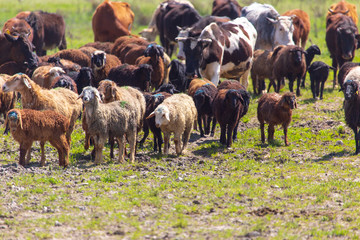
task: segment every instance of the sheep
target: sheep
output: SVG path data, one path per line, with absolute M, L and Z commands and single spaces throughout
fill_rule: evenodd
M 97 42 L 88 43 L 84 45 L 81 47 L 80 48 L 80 49 L 84 47 L 91 47 L 95 48 L 99 50 L 101 50 L 107 53 L 107 54 L 111 54 L 111 50 L 113 47 L 114 43 L 112 42 L 101 42 L 95 41 Z
M 156 90 L 163 82 L 165 77 L 164 62 L 164 49 L 159 45 L 153 44 L 149 44 L 145 50 L 144 52 L 144 56 L 140 57 L 136 60 L 136 64 L 139 65 L 144 64 L 148 64 L 152 66 L 153 70 L 152 74 L 151 75 L 151 87 L 155 88 Z
M 2 114 L 5 120 L 7 112 L 15 106 L 16 98 L 15 92 L 11 93 L 6 93 L 1 90 L 0 91 L 0 115 Z M 0 74 L 0 86 L 2 90 L 2 86 L 11 76 L 4 74 Z
M 60 87 L 69 89 L 70 90 L 77 94 L 78 94 L 77 86 L 74 80 L 70 77 L 66 75 L 61 75 L 63 76 L 59 76 L 54 79 L 50 87 L 51 89 L 54 88 Z
M 116 67 L 120 65 L 121 61 L 115 56 L 110 54 L 107 54 L 103 51 L 96 50 L 92 55 L 91 60 L 91 66 L 94 76 L 94 80 L 92 86 L 97 87 L 100 81 L 108 78 L 108 75 L 111 69 Z
M 29 151 L 34 141 L 40 141 L 41 149 L 41 161 L 40 165 L 44 167 L 45 161 L 44 143 L 48 141 L 57 149 L 59 157 L 59 166 L 67 167 L 69 163 L 69 152 L 70 148 L 66 138 L 66 133 L 69 127 L 69 120 L 64 116 L 51 110 L 44 111 L 40 111 L 29 109 L 13 109 L 8 112 L 6 121 L 10 128 L 11 135 L 20 145 L 20 156 L 19 165 L 26 166 L 30 160 L 29 153 L 27 159 L 24 158 Z
M 349 72 L 351 70 L 356 67 L 360 66 L 360 63 L 349 62 L 345 62 L 341 67 L 339 70 L 338 75 L 338 83 L 340 87 L 340 91 L 344 90 L 343 89 L 343 83 L 345 82 L 344 80 L 346 76 Z
M 260 123 L 261 136 L 261 140 L 264 145 L 265 141 L 265 135 L 264 130 L 265 122 L 269 124 L 268 129 L 268 142 L 274 141 L 274 126 L 281 124 L 284 130 L 285 144 L 287 147 L 289 144 L 287 134 L 287 129 L 291 121 L 292 115 L 292 109 L 297 108 L 296 96 L 292 93 L 285 93 L 281 95 L 277 93 L 268 93 L 261 96 L 258 102 L 257 117 Z
M 40 86 L 30 79 L 27 75 L 23 74 L 16 74 L 6 81 L 2 87 L 3 92 L 10 92 L 15 91 L 21 93 L 21 100 L 23 108 L 28 108 L 36 110 L 53 110 L 67 117 L 70 121 L 70 125 L 68 130 L 66 133 L 66 139 L 70 145 L 71 139 L 71 134 L 74 129 L 75 123 L 81 112 L 82 106 L 82 102 L 78 99 L 78 95 L 72 91 L 68 89 L 62 88 L 51 89 L 51 90 L 41 88 Z
M 188 95 L 193 96 L 195 93 L 197 89 L 206 84 L 211 84 L 216 87 L 212 82 L 206 79 L 203 79 L 195 78 L 191 80 L 189 86 L 188 91 Z
M 217 86 L 218 90 L 225 89 L 234 89 L 238 90 L 243 89 L 241 90 L 246 90 L 245 88 L 239 81 L 235 80 L 226 80 L 222 82 Z
M 251 69 L 251 75 L 253 86 L 254 93 L 255 95 L 259 95 L 260 93 L 264 93 L 266 92 L 266 88 L 264 78 L 268 78 L 270 81 L 267 92 L 271 89 L 272 84 L 276 89 L 274 80 L 272 77 L 272 63 L 271 59 L 272 55 L 272 51 L 258 49 L 254 52 L 252 68 Z
M 183 93 L 179 93 L 171 96 L 166 99 L 147 117 L 148 119 L 155 116 L 155 121 L 156 127 L 160 127 L 161 130 L 164 134 L 164 154 L 169 154 L 169 142 L 171 133 L 174 133 L 174 140 L 176 152 L 177 156 L 178 155 L 182 154 L 186 147 L 190 137 L 190 134 L 197 116 L 197 111 L 193 99 L 189 96 Z M 181 144 L 181 135 L 182 137 L 182 147 Z
M 150 118 L 148 119 L 144 119 L 144 123 L 143 128 L 144 134 L 143 138 L 142 138 L 139 143 L 142 148 L 143 144 L 148 136 L 149 132 L 149 128 L 152 132 L 154 137 L 153 146 L 154 152 L 159 151 L 157 152 L 161 153 L 161 147 L 163 143 L 163 139 L 160 128 L 156 127 L 154 118 Z M 167 92 L 158 92 L 156 93 L 144 93 L 144 95 L 146 102 L 146 107 L 145 116 L 147 116 L 153 112 L 159 104 L 160 104 L 167 98 L 173 95 Z
M 310 65 L 316 54 L 317 55 L 321 55 L 321 52 L 318 46 L 314 44 L 313 44 L 308 48 L 306 49 L 305 54 L 306 67 L 308 68 Z M 305 88 L 306 71 L 301 81 L 301 87 L 304 88 Z
M 355 144 L 356 148 L 355 155 L 359 154 L 360 148 L 360 132 L 358 132 L 358 128 L 360 125 L 360 102 L 359 87 L 360 85 L 358 79 L 356 80 L 349 80 L 345 81 L 343 85 L 344 93 L 344 104 L 345 120 L 347 125 L 353 130 L 355 137 Z
M 136 37 L 128 36 L 124 36 L 117 38 L 117 39 L 114 43 L 113 47 L 111 50 L 111 54 L 112 54 L 118 57 L 121 61 L 121 62 L 134 65 L 137 59 L 142 56 L 146 48 L 146 47 L 151 43 L 145 40 L 146 39 Z
M 324 86 L 329 74 L 329 69 L 335 70 L 333 69 L 336 69 L 320 61 L 315 61 L 308 67 L 308 71 L 310 75 L 311 87 L 313 98 L 316 99 L 319 95 L 319 90 L 320 92 L 320 99 L 323 99 L 323 94 Z M 320 87 L 320 83 L 321 85 L 321 90 Z
M 69 60 L 75 63 L 80 65 L 82 67 L 90 67 L 91 65 L 91 58 L 86 54 L 81 51 L 82 50 L 76 49 L 64 49 L 66 50 L 61 50 L 54 54 L 49 56 L 45 56 L 42 60 L 46 60 L 51 57 L 60 57 L 58 58 Z
M 189 80 L 186 76 L 186 66 L 176 59 L 175 59 L 173 60 L 172 60 L 169 66 L 170 70 L 169 71 L 169 82 L 175 86 L 177 90 L 184 93 L 189 86 L 190 81 Z
M 53 82 L 55 78 L 61 76 L 59 75 L 65 74 L 65 71 L 60 67 L 54 67 L 47 65 L 49 66 L 42 66 L 37 68 L 34 72 L 32 76 L 32 80 L 37 84 L 42 87 L 47 89 L 51 89 L 52 82 Z
M 133 163 L 135 159 L 135 152 L 137 132 L 136 130 L 137 126 L 138 113 L 134 106 L 124 101 L 115 101 L 107 104 L 102 103 L 100 95 L 97 89 L 93 87 L 85 87 L 79 97 L 83 102 L 85 107 L 84 114 L 86 118 L 89 135 L 94 138 L 95 160 L 95 164 L 100 164 L 102 161 L 102 150 L 107 138 L 116 138 L 119 144 L 119 162 L 124 162 L 124 148 L 125 142 L 124 140 L 125 134 L 130 146 L 130 161 Z
M 117 85 L 122 86 L 131 86 L 136 87 L 143 91 L 150 91 L 151 74 L 153 70 L 151 65 L 145 64 L 143 64 L 138 66 L 132 65 L 124 64 L 112 69 L 111 69 L 108 75 L 108 79 L 112 80 L 112 81 L 116 82 Z
M 250 94 L 246 90 L 242 89 L 219 89 L 213 101 L 213 110 L 212 110 L 217 122 L 219 123 L 221 130 L 220 143 L 226 145 L 229 149 L 231 146 L 233 141 L 235 141 L 237 137 L 237 130 L 239 123 L 240 119 L 247 113 L 249 107 L 250 99 Z
M 89 67 L 82 67 L 79 72 L 79 73 L 74 80 L 77 86 L 78 92 L 79 93 L 81 93 L 84 87 L 89 86 L 93 86 L 94 76 L 94 75 L 91 68 Z
M 210 84 L 206 84 L 202 86 L 195 92 L 193 98 L 198 114 L 197 119 L 198 117 L 198 123 L 201 137 L 204 137 L 205 135 L 210 133 L 210 124 L 212 120 L 213 122 L 213 126 L 211 132 L 211 136 L 214 136 L 214 134 L 216 122 L 213 118 L 212 105 L 214 99 L 217 92 L 217 88 L 214 86 Z M 202 126 L 202 121 L 204 122 L 205 134 L 204 133 Z
M 280 45 L 274 49 L 274 51 L 272 55 L 271 60 L 273 64 L 273 72 L 272 74 L 275 79 L 277 79 L 277 85 L 276 92 L 279 92 L 280 88 L 280 84 L 286 76 L 289 80 L 289 86 L 290 92 L 293 92 L 293 84 L 296 77 L 297 81 L 297 86 L 296 95 L 300 97 L 300 82 L 306 71 L 306 66 L 305 57 L 302 55 L 306 53 L 302 48 L 297 46 L 291 45 L 286 46 Z
M 170 84 L 164 84 L 159 87 L 156 91 L 153 92 L 155 93 L 162 92 L 166 92 L 171 94 L 172 95 L 176 93 L 180 93 L 176 88 L 174 85 L 169 83 Z

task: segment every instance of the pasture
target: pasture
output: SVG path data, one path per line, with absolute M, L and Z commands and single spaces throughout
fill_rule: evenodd
M 345 238 L 358 239 L 360 235 L 360 162 L 355 153 L 354 133 L 345 124 L 343 108 L 343 93 L 332 87 L 332 71 L 324 89 L 324 100 L 312 100 L 309 77 L 298 101 L 298 109 L 293 110 L 293 119 L 288 131 L 290 146 L 284 146 L 282 128 L 276 128 L 274 144 L 261 144 L 259 124 L 256 115 L 258 97 L 252 96 L 249 111 L 241 121 L 237 141 L 228 150 L 219 143 L 220 131 L 218 126 L 214 137 L 201 138 L 198 131 L 193 130 L 186 154 L 178 157 L 174 154 L 174 146 L 172 141 L 169 156 L 152 153 L 152 136 L 148 138 L 144 148 L 139 150 L 134 164 L 121 164 L 109 158 L 109 147 L 105 147 L 105 163 L 96 167 L 90 159 L 90 150 L 84 151 L 84 134 L 79 120 L 73 133 L 70 155 L 70 167 L 64 170 L 58 167 L 57 152 L 50 145 L 46 144 L 47 162 L 44 168 L 39 166 L 40 152 L 39 144 L 33 145 L 33 156 L 30 166 L 25 169 L 18 164 L 18 144 L 8 135 L 0 135 L 0 239 L 235 239 L 294 239 L 303 238 L 310 239 Z M 0 5 L 0 24 L 16 15 L 19 11 L 39 9 L 62 14 L 67 25 L 67 36 L 68 48 L 77 48 L 93 40 L 90 17 L 100 0 L 37 0 L 7 1 L 1 0 Z M 308 12 L 311 19 L 310 39 L 321 48 L 322 54 L 313 60 L 331 63 L 325 40 L 325 14 L 332 1 L 327 0 L 313 1 L 274 1 L 266 1 L 282 13 L 289 9 L 300 8 Z M 130 3 L 135 14 L 135 24 L 132 32 L 136 34 L 146 26 L 159 1 L 131 0 Z M 195 7 L 203 15 L 210 14 L 212 1 L 193 0 Z M 241 6 L 248 5 L 252 1 L 240 1 Z M 359 62 L 360 52 L 356 51 L 355 61 Z M 282 91 L 288 91 L 287 84 Z M 252 92 L 251 82 L 248 90 Z

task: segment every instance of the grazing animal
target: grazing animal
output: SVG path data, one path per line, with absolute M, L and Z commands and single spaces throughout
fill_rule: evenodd
M 219 24 L 213 22 L 204 28 L 196 42 L 195 41 L 196 46 L 191 49 L 186 48 L 187 45 L 184 45 L 184 50 L 186 57 L 186 73 L 188 77 L 192 78 L 197 74 L 197 70 L 200 69 L 201 76 L 210 80 L 217 86 L 220 77 L 239 80 L 246 88 L 248 84 L 248 76 L 250 71 L 257 32 L 251 23 L 245 17 L 241 17 L 231 21 Z M 186 41 L 186 38 L 176 38 L 180 41 Z
M 196 78 L 191 80 L 189 85 L 188 92 L 187 91 L 188 95 L 189 95 L 193 97 L 196 91 L 202 86 L 206 84 L 210 84 L 214 86 L 215 87 L 216 87 L 213 83 L 206 79 L 200 79 Z
M 293 9 L 295 10 L 290 10 L 281 15 L 284 16 L 293 16 L 292 21 L 294 26 L 293 37 L 294 44 L 300 46 L 304 49 L 305 49 L 306 43 L 307 42 L 310 31 L 310 26 L 311 28 L 310 22 L 310 18 L 308 14 L 304 11 L 299 9 Z
M 50 58 L 51 57 L 58 57 L 61 59 L 63 59 L 68 60 L 81 66 L 82 67 L 90 67 L 91 65 L 91 57 L 90 57 L 85 53 L 82 51 L 78 49 L 66 49 L 57 52 L 54 54 L 50 56 L 45 56 L 48 58 L 44 60 L 46 60 Z
M 313 96 L 314 99 L 318 97 L 320 91 L 320 99 L 323 99 L 323 94 L 324 86 L 329 74 L 329 69 L 335 70 L 334 69 L 334 68 L 330 66 L 329 66 L 323 62 L 319 61 L 315 61 L 309 66 L 308 71 L 310 75 L 311 87 L 312 92 Z M 321 90 L 320 87 L 320 83 L 321 85 Z
M 92 86 L 97 87 L 98 87 L 100 81 L 108 78 L 108 75 L 111 69 L 115 68 L 121 65 L 121 61 L 115 56 L 110 54 L 106 54 L 105 52 L 101 51 L 96 51 L 92 54 L 91 61 L 91 66 L 94 76 L 93 83 L 92 81 Z
M 107 104 L 102 103 L 100 95 L 97 89 L 92 87 L 85 87 L 79 97 L 82 99 L 85 107 L 84 113 L 86 120 L 88 134 L 94 139 L 95 159 L 95 164 L 100 164 L 102 161 L 102 152 L 106 139 L 111 138 L 116 138 L 119 144 L 119 162 L 124 162 L 124 157 L 125 135 L 130 147 L 130 161 L 133 163 L 135 159 L 135 153 L 137 130 L 136 132 L 138 113 L 134 106 L 124 101 L 115 101 Z
M 265 143 L 265 136 L 264 129 L 265 123 L 268 123 L 268 142 L 274 141 L 274 131 L 275 133 L 274 125 L 282 125 L 284 132 L 284 137 L 285 145 L 288 146 L 289 144 L 287 133 L 287 130 L 292 118 L 292 109 L 297 108 L 296 96 L 292 93 L 285 93 L 281 95 L 277 93 L 266 93 L 259 98 L 257 112 L 257 117 L 260 123 L 261 137 L 262 143 Z
M 111 54 L 112 54 L 118 57 L 122 63 L 125 63 L 134 65 L 136 61 L 139 57 L 143 56 L 145 50 L 150 43 L 144 39 L 136 37 L 130 36 L 123 36 L 118 38 L 117 38 L 111 50 Z
M 47 66 L 41 66 L 36 69 L 33 73 L 32 76 L 32 80 L 37 84 L 43 88 L 50 89 L 51 89 L 51 86 L 55 78 L 65 74 L 65 71 L 60 67 L 53 67 L 49 65 L 45 65 Z
M 81 47 L 80 48 L 80 49 L 84 47 L 92 47 L 98 50 L 100 50 L 106 52 L 107 54 L 111 54 L 111 49 L 113 48 L 114 44 L 113 42 L 105 42 L 95 41 L 97 42 L 88 43 L 84 45 Z
M 63 76 L 59 76 L 54 79 L 50 87 L 51 88 L 55 88 L 59 87 L 66 88 L 72 91 L 77 94 L 78 94 L 77 86 L 74 80 L 70 77 L 66 75 L 61 75 Z
M 250 101 L 250 94 L 246 90 L 240 89 L 219 89 L 213 101 L 212 110 L 217 122 L 219 123 L 221 130 L 220 143 L 226 145 L 229 149 L 231 146 L 233 141 L 235 141 L 237 137 L 237 130 L 239 123 L 240 119 L 247 113 L 249 107 Z
M 241 16 L 241 7 L 236 0 L 214 0 L 213 3 L 212 7 L 212 11 L 211 15 L 214 16 L 225 16 L 230 18 L 231 19 L 235 19 Z
M 153 145 L 154 152 L 159 151 L 157 152 L 161 153 L 162 143 L 163 145 L 163 139 L 161 131 L 161 129 L 155 126 L 155 118 L 144 118 L 144 123 L 143 128 L 144 134 L 143 138 L 142 138 L 139 143 L 141 147 L 142 146 L 149 134 L 149 128 L 153 134 L 154 138 Z M 149 116 L 164 100 L 172 95 L 172 94 L 165 92 L 158 92 L 156 93 L 144 93 L 144 95 L 146 102 L 146 107 L 145 116 Z
M 137 66 L 133 65 L 124 64 L 112 69 L 111 69 L 108 75 L 108 79 L 112 80 L 113 81 L 119 86 L 132 86 L 138 88 L 143 91 L 148 91 L 150 90 L 151 80 L 151 74 L 153 70 L 151 66 L 147 64 L 145 64 Z
M 35 11 L 30 13 L 26 20 L 33 30 L 33 43 L 35 47 L 35 50 L 38 56 L 46 56 L 46 51 L 58 47 L 60 51 L 67 48 L 65 33 L 65 22 L 62 16 L 58 14 L 54 13 L 50 13 L 41 11 Z
M 1 86 L 0 95 L 0 115 L 2 114 L 5 120 L 7 112 L 11 109 L 14 108 L 16 101 L 16 96 L 15 92 L 11 93 L 6 93 L 2 91 L 2 85 L 12 76 L 4 74 L 0 74 L 0 88 Z
M 160 127 L 161 130 L 164 134 L 164 154 L 169 154 L 169 145 L 170 135 L 174 132 L 174 139 L 176 154 L 181 155 L 186 148 L 194 122 L 197 116 L 197 111 L 193 99 L 189 96 L 180 92 L 179 94 L 175 94 L 167 98 L 147 117 L 148 119 L 155 116 L 155 121 L 156 127 Z
M 334 73 L 333 88 L 336 84 L 336 77 L 337 69 L 340 68 L 346 62 L 352 61 L 355 55 L 355 49 L 358 49 L 360 46 L 359 42 L 360 38 L 357 27 L 356 26 L 351 18 L 342 14 L 336 14 L 331 16 L 327 19 L 326 38 L 326 43 L 330 53 L 330 57 L 332 58 L 332 67 L 335 67 Z
M 49 141 L 51 145 L 57 149 L 59 157 L 59 166 L 67 167 L 69 163 L 69 155 L 70 147 L 67 141 L 66 136 L 69 126 L 69 121 L 65 116 L 50 110 L 44 111 L 40 111 L 29 109 L 12 109 L 7 114 L 6 124 L 10 126 L 10 131 L 13 137 L 20 145 L 20 154 L 19 165 L 26 166 L 29 162 L 30 158 L 25 159 L 26 153 L 30 151 L 33 141 L 40 141 L 41 149 L 41 166 L 45 166 L 45 154 L 44 146 L 46 141 Z
M 212 104 L 215 97 L 217 93 L 217 88 L 214 86 L 210 84 L 205 84 L 198 89 L 193 96 L 193 98 L 198 114 L 197 118 L 201 137 L 204 137 L 210 133 L 210 125 L 211 121 L 213 122 L 211 132 L 211 136 L 214 136 L 215 127 L 216 125 L 216 121 L 213 117 Z M 202 122 L 204 125 L 205 132 L 205 135 L 202 127 Z
M 360 66 L 360 63 L 349 62 L 345 62 L 339 70 L 338 75 L 338 83 L 340 87 L 340 91 L 343 90 L 343 85 L 345 81 L 345 79 L 347 75 L 352 69 L 357 67 Z
M 316 54 L 317 55 L 321 55 L 321 52 L 318 46 L 314 44 L 305 50 L 305 56 L 306 66 L 308 70 L 308 68 L 313 60 Z M 301 81 L 301 87 L 305 88 L 305 84 L 306 72 Z
M 276 86 L 275 81 L 272 74 L 273 69 L 272 68 L 272 62 L 271 58 L 273 53 L 272 51 L 258 49 L 254 53 L 253 58 L 253 62 L 251 70 L 251 76 L 253 87 L 254 94 L 258 95 L 265 92 L 266 90 L 265 82 L 265 78 L 268 78 L 270 81 L 267 91 L 269 92 L 271 86 L 273 85 L 275 90 L 276 90 Z
M 52 89 L 50 90 L 41 88 L 40 86 L 30 79 L 27 75 L 23 74 L 16 74 L 6 81 L 2 87 L 3 92 L 10 92 L 15 91 L 21 93 L 21 100 L 23 108 L 28 108 L 36 110 L 53 110 L 63 115 L 69 119 L 70 123 L 69 129 L 66 133 L 66 139 L 70 145 L 71 139 L 71 134 L 74 129 L 76 121 L 80 115 L 82 107 L 81 101 L 78 99 L 78 95 L 72 91 L 68 89 L 62 88 Z
M 2 27 L 2 32 L 6 32 L 9 31 L 9 35 L 10 34 L 14 36 L 18 36 L 21 34 L 29 35 L 28 36 L 28 38 L 31 43 L 33 40 L 33 30 L 29 24 L 23 19 L 20 19 L 16 17 L 10 19 L 5 22 L 3 28 Z
M 134 14 L 130 7 L 130 4 L 125 2 L 117 2 L 106 0 L 104 0 L 96 9 L 93 15 L 92 20 L 92 27 L 94 34 L 94 41 L 107 42 L 114 42 L 118 37 L 126 35 L 130 35 L 131 30 L 134 19 Z
M 181 92 L 177 90 L 173 84 L 165 84 L 161 85 L 155 92 L 154 90 L 154 93 L 165 92 L 170 93 L 172 95 L 176 93 L 180 93 Z
M 345 120 L 347 125 L 353 130 L 355 137 L 355 141 L 356 149 L 355 154 L 357 155 L 359 153 L 360 149 L 360 132 L 358 132 L 358 128 L 360 125 L 360 110 L 359 112 L 360 106 L 359 83 L 359 78 L 355 80 L 351 80 L 344 82 L 343 88 L 344 90 L 344 98 L 345 96 L 344 104 Z
M 297 84 L 296 95 L 300 97 L 300 82 L 306 71 L 305 52 L 302 48 L 294 45 L 287 46 L 278 46 L 274 51 L 272 55 L 271 59 L 273 66 L 273 71 L 272 75 L 277 81 L 276 92 L 279 93 L 281 81 L 283 83 L 286 76 L 289 80 L 289 88 L 292 93 L 293 91 L 293 84 L 296 78 L 297 80 Z
M 293 39 L 293 35 L 294 27 L 292 22 L 293 16 L 282 16 L 276 11 L 274 7 L 268 4 L 262 4 L 254 2 L 251 5 L 243 7 L 241 12 L 241 16 L 247 18 L 254 26 L 258 34 L 256 40 L 255 49 L 262 49 L 272 51 L 276 46 L 281 45 L 294 45 Z
M 177 90 L 181 92 L 185 92 L 189 85 L 190 81 L 186 76 L 185 72 L 186 70 L 185 65 L 176 59 L 175 59 L 171 61 L 169 68 L 170 68 L 169 73 L 169 82 L 174 85 Z
M 328 12 L 326 18 L 327 19 L 331 17 L 331 16 L 339 13 L 347 16 L 351 17 L 356 26 L 358 22 L 357 10 L 356 5 L 349 3 L 343 0 L 342 0 L 337 3 L 332 4 L 328 10 Z
M 82 67 L 79 72 L 75 80 L 76 85 L 77 85 L 78 92 L 81 93 L 84 87 L 89 86 L 93 86 L 94 79 L 94 75 L 91 68 L 89 67 Z

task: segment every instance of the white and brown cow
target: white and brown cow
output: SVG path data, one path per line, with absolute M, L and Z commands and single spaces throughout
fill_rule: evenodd
M 201 76 L 210 80 L 217 86 L 220 77 L 231 79 L 239 79 L 242 85 L 247 88 L 248 82 L 248 77 L 252 63 L 253 53 L 257 36 L 257 31 L 249 21 L 243 16 L 232 21 L 221 23 L 212 23 L 205 27 L 198 39 L 191 39 L 191 44 L 184 45 L 184 52 L 186 56 L 186 73 L 188 77 L 193 77 L 200 74 Z M 188 39 L 178 37 L 177 41 L 185 41 Z

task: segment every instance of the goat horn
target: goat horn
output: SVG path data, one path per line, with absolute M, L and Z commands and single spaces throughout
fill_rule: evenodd
M 149 119 L 155 116 L 155 112 L 154 111 L 147 117 L 145 118 L 148 119 Z
M 329 7 L 328 11 L 332 14 L 336 13 L 333 11 L 332 11 Z

